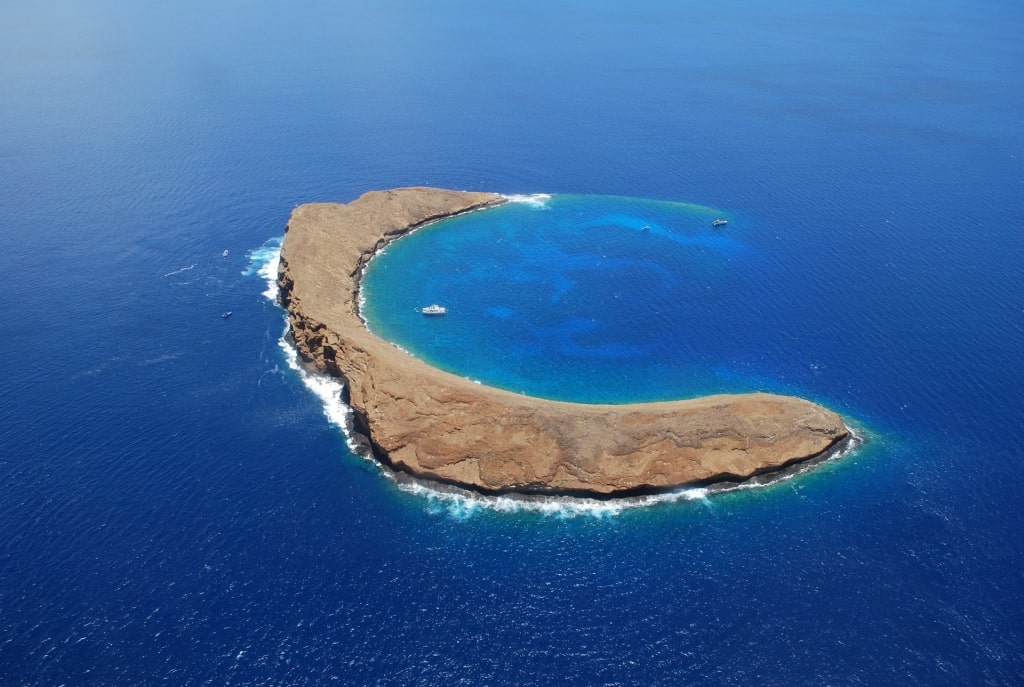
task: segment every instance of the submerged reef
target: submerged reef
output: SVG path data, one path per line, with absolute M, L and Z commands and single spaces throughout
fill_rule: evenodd
M 504 203 L 503 196 L 428 188 L 403 188 L 367 193 L 349 204 L 315 203 L 301 205 L 291 213 L 282 247 L 278 276 L 281 304 L 286 308 L 294 342 L 304 362 L 345 382 L 345 399 L 353 411 L 353 432 L 361 437 L 379 461 L 400 472 L 485 493 L 561 494 L 593 497 L 636 496 L 687 487 L 737 483 L 826 457 L 846 444 L 851 435 L 839 415 L 804 399 L 761 393 L 711 396 L 679 401 L 617 405 L 578 404 L 539 399 L 481 385 L 430 366 L 370 332 L 359 314 L 359 283 L 367 261 L 390 242 L 432 221 Z

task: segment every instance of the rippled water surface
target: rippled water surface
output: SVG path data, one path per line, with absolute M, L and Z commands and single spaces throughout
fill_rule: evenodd
M 1010 2 L 770 2 L 514 3 L 143 3 L 91 0 L 0 5 L 0 222 L 7 330 L 0 377 L 0 685 L 594 684 L 599 685 L 1006 685 L 1024 683 L 1022 453 L 1015 432 L 1024 420 L 1024 145 L 1023 10 Z M 759 389 L 807 396 L 844 414 L 868 440 L 852 455 L 774 487 L 705 498 L 697 491 L 646 506 L 469 499 L 397 484 L 346 446 L 338 385 L 303 374 L 282 342 L 284 319 L 267 285 L 290 209 L 304 201 L 350 201 L 369 189 L 421 184 L 507 193 L 519 202 L 429 227 L 391 246 L 367 274 L 365 311 L 373 329 L 430 362 L 477 380 L 546 397 L 616 402 Z M 436 301 L 450 312 L 428 320 L 415 309 Z

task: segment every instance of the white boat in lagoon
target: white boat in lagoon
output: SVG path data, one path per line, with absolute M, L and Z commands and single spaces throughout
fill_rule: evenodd
M 724 226 L 728 224 L 728 221 L 724 219 L 715 219 L 712 223 L 712 227 L 717 227 Z
M 441 315 L 446 314 L 446 308 L 442 306 L 436 304 L 432 304 L 421 309 L 422 314 L 430 316 Z

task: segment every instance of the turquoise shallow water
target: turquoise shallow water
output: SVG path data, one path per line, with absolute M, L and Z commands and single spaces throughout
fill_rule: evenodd
M 675 398 L 756 387 L 756 381 L 730 378 L 719 371 L 748 337 L 756 337 L 767 322 L 748 318 L 765 291 L 757 256 L 743 237 L 750 225 L 733 217 L 728 229 L 712 227 L 713 219 L 729 217 L 724 211 L 691 204 L 618 197 L 557 195 L 516 199 L 507 205 L 439 222 L 392 244 L 370 264 L 363 281 L 363 313 L 372 330 L 438 366 L 481 382 L 532 395 L 585 402 L 623 402 Z M 436 301 L 448 310 L 444 317 L 423 318 L 420 308 Z M 758 280 L 745 276 L 756 269 Z

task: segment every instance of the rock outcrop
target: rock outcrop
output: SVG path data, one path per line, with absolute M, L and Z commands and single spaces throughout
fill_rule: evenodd
M 419 477 L 490 493 L 552 493 L 608 497 L 652 493 L 679 487 L 742 481 L 831 453 L 848 440 L 848 431 L 839 415 L 802 399 L 767 394 L 719 395 L 690 400 L 626 405 L 589 405 L 542 400 L 484 386 L 429 366 L 369 332 L 358 314 L 358 290 L 362 267 L 385 244 L 431 221 L 504 203 L 502 196 L 424 188 L 405 188 L 368 193 L 348 204 L 315 203 L 296 207 L 290 218 L 281 253 L 279 280 L 282 305 L 287 309 L 295 343 L 303 359 L 325 373 L 342 378 L 355 416 L 355 430 L 367 438 L 377 458 L 393 468 Z

